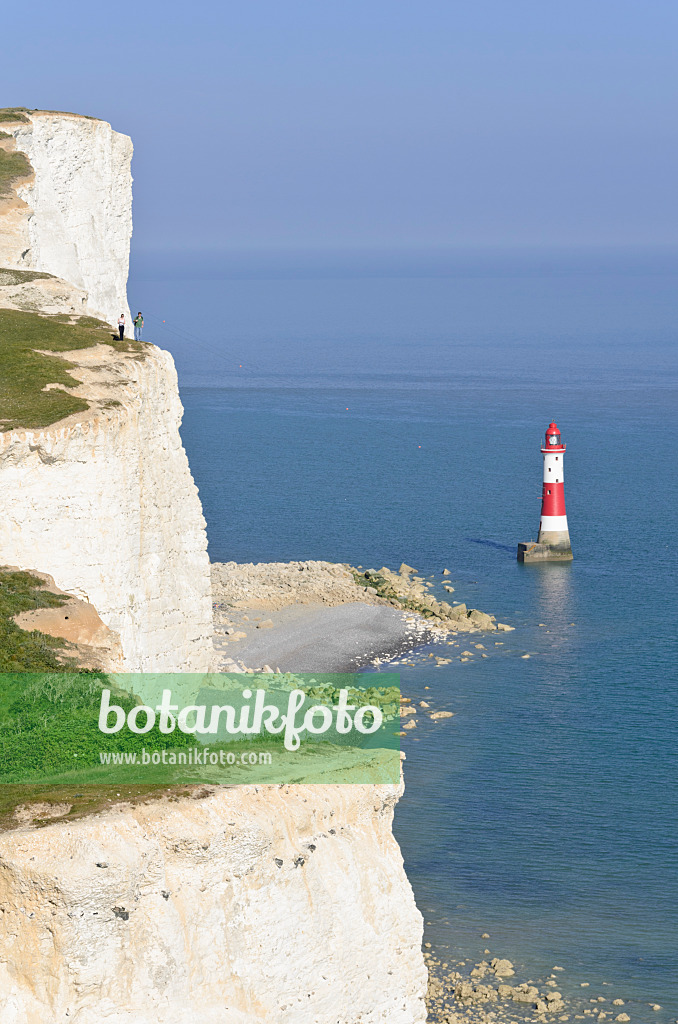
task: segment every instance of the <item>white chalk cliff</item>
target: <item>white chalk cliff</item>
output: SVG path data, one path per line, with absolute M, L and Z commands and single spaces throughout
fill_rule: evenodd
M 68 282 L 87 296 L 86 311 L 114 325 L 121 311 L 129 318 L 126 290 L 132 229 L 132 178 L 131 173 L 132 143 L 129 137 L 114 131 L 107 122 L 77 115 L 37 111 L 23 113 L 24 121 L 2 123 L 2 130 L 13 139 L 12 150 L 26 155 L 33 172 L 28 178 L 17 182 L 6 207 L 0 246 L 0 266 L 17 269 L 44 271 Z
M 391 828 L 397 786 L 240 786 L 219 790 L 206 797 L 141 805 L 36 830 L 24 828 L 0 837 L 0 1014 L 3 1024 L 195 1024 L 377 1024 L 424 1024 L 426 973 L 421 953 L 422 924 Z
M 80 819 L 44 822 L 70 814 L 70 804 L 17 807 L 14 829 L 0 833 L 0 1021 L 4 1024 L 345 1024 L 424 1024 L 426 975 L 421 949 L 422 923 L 391 828 L 394 807 L 402 788 L 395 785 L 330 785 L 198 787 L 191 794 L 122 804 Z M 0 432 L 0 564 L 49 573 L 60 589 L 94 604 L 104 625 L 119 637 L 125 671 L 206 671 L 212 660 L 211 587 L 204 518 L 179 433 L 182 410 L 172 356 L 149 344 L 123 353 L 104 343 L 61 354 L 87 408 L 40 430 L 18 427 Z M 0 272 L 0 306 L 71 314 L 85 309 L 111 321 L 126 307 L 125 293 L 131 224 L 130 142 L 102 122 L 66 115 L 27 113 L 28 123 L 2 124 L 13 139 L 0 141 L 27 154 L 33 170 L 0 205 L 0 267 L 53 274 L 47 282 Z
M 179 433 L 182 411 L 172 355 L 148 344 L 142 353 L 120 353 L 105 344 L 65 354 L 71 375 L 83 382 L 73 392 L 87 400 L 91 408 L 43 429 L 0 432 L 0 563 L 48 572 L 61 589 L 93 603 L 104 623 L 121 637 L 125 671 L 207 672 L 212 661 L 212 616 L 210 575 L 204 517 Z
M 82 383 L 72 392 L 89 402 L 89 410 L 39 430 L 17 429 L 0 433 L 0 562 L 49 573 L 61 589 L 93 603 L 105 624 L 121 637 L 125 671 L 207 671 L 212 661 L 211 586 L 204 517 L 179 434 L 182 412 L 172 355 L 148 344 L 142 353 L 121 353 L 104 344 L 64 355 L 70 374 Z M 53 313 L 61 300 L 63 313 L 92 312 L 114 321 L 127 304 L 126 291 L 132 221 L 131 140 L 101 121 L 69 114 L 19 111 L 19 121 L 3 122 L 11 152 L 23 152 L 31 163 L 30 175 L 14 182 L 14 193 L 0 200 L 0 256 L 8 270 L 0 273 L 0 305 Z M 9 284 L 16 268 L 42 271 L 57 277 Z

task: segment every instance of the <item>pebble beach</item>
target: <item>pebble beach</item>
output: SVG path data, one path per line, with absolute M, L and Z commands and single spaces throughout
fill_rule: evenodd
M 282 563 L 213 563 L 212 568 L 214 611 L 214 644 L 219 671 L 344 672 L 391 662 L 436 637 L 511 630 L 507 624 L 497 623 L 493 616 L 452 600 L 453 587 L 443 582 L 451 601 L 439 601 L 431 594 L 434 578 L 426 579 L 403 562 L 397 571 L 384 567 L 378 570 L 320 561 Z

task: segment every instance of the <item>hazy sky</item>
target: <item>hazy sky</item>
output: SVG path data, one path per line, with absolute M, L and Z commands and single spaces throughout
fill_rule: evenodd
M 217 2 L 44 2 L 7 4 L 3 11 L 0 104 L 70 110 L 99 116 L 135 140 L 135 247 L 142 249 L 295 246 L 403 246 L 514 244 L 658 244 L 678 242 L 676 133 L 678 6 L 674 0 L 249 0 Z

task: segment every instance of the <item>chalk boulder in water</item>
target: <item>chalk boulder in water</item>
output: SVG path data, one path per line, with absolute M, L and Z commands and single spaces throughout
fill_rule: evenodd
M 491 962 L 491 966 L 494 972 L 497 977 L 506 977 L 513 976 L 515 973 L 512 962 L 507 959 L 494 958 Z

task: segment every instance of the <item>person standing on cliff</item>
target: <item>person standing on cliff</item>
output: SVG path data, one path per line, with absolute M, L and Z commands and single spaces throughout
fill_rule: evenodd
M 133 321 L 134 327 L 134 341 L 141 341 L 142 337 L 142 331 L 144 323 L 142 313 L 139 311 L 137 315 Z
M 119 339 L 122 341 L 124 338 L 125 322 L 125 318 L 124 313 L 121 313 L 118 322 Z

